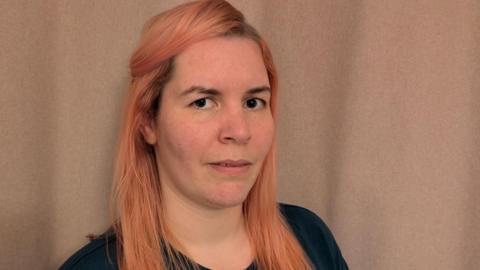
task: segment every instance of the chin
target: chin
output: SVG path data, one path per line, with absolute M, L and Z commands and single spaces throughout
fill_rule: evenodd
M 250 189 L 246 190 L 245 188 L 242 189 L 226 189 L 218 190 L 209 195 L 208 201 L 212 206 L 219 209 L 224 208 L 229 208 L 234 207 L 241 206 L 246 199 L 248 195 Z

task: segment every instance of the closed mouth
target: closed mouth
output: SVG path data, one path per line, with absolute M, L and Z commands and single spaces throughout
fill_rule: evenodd
M 222 174 L 230 176 L 238 176 L 243 175 L 249 171 L 252 164 L 253 163 L 245 160 L 222 160 L 224 161 L 220 161 L 209 163 L 209 164 L 214 171 L 215 171 Z
M 218 166 L 229 167 L 241 167 L 251 165 L 252 163 L 248 161 L 244 160 L 224 160 L 222 161 L 214 162 L 210 163 L 210 164 Z

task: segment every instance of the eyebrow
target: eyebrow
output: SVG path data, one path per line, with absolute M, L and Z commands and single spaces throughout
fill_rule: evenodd
M 180 94 L 181 96 L 185 96 L 194 93 L 206 94 L 214 96 L 218 96 L 222 94 L 221 93 L 220 91 L 214 88 L 207 88 L 200 86 L 192 86 Z M 262 86 L 258 87 L 252 88 L 246 91 L 247 94 L 255 94 L 263 92 L 267 92 L 271 93 L 271 88 L 266 86 Z

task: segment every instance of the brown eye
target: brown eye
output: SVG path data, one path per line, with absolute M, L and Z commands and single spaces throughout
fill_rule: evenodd
M 213 102 L 210 98 L 206 97 L 204 98 L 202 98 L 194 101 L 189 105 L 197 109 L 207 109 L 213 106 Z
M 206 104 L 206 99 L 200 99 L 195 101 L 194 102 L 195 106 L 201 108 L 205 106 Z
M 258 109 L 262 108 L 266 106 L 266 102 L 264 100 L 257 98 L 253 98 L 246 100 L 245 105 L 248 109 Z

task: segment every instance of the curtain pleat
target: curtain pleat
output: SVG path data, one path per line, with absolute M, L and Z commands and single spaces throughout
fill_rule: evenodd
M 260 1 L 232 0 L 232 4 L 244 12 L 247 18 L 270 43 L 280 75 L 280 98 L 278 130 L 279 150 L 279 200 L 311 208 L 326 221 L 334 234 L 351 269 L 379 270 L 430 269 L 480 269 L 480 134 L 480 4 L 477 0 L 364 1 L 287 1 L 265 0 Z M 121 107 L 128 82 L 128 60 L 138 40 L 143 23 L 151 16 L 184 1 L 114 1 L 4 0 L 0 5 L 0 126 L 0 240 L 0 269 L 55 269 L 76 250 L 86 243 L 87 233 L 101 233 L 109 224 L 108 200 Z

